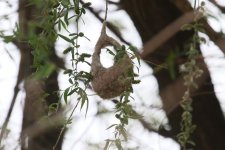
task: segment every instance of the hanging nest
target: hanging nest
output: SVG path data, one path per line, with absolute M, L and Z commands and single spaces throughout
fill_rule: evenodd
M 95 50 L 92 57 L 91 72 L 93 78 L 91 82 L 93 89 L 101 98 L 105 99 L 109 99 L 121 95 L 124 91 L 128 90 L 131 86 L 133 79 L 132 74 L 133 76 L 133 65 L 131 60 L 126 52 L 116 61 L 115 60 L 113 66 L 107 68 L 103 67 L 103 66 L 100 61 L 100 56 L 101 50 L 107 46 L 112 46 L 117 50 L 121 50 L 122 46 L 114 39 L 106 34 L 106 22 L 104 22 L 103 25 L 102 29 L 101 34 L 96 44 L 95 49 Z

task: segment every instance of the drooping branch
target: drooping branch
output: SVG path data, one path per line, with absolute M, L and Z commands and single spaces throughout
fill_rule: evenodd
M 144 45 L 142 50 L 143 52 L 141 54 L 141 58 L 144 59 L 156 50 L 162 45 L 175 35 L 176 33 L 180 31 L 182 26 L 184 25 L 192 22 L 194 18 L 194 11 L 189 11 L 191 12 L 186 13 L 177 19 L 173 22 L 168 25 L 152 38 L 147 42 Z
M 168 115 L 176 108 L 180 105 L 180 102 L 187 88 L 184 84 L 184 80 L 183 77 L 180 77 L 177 79 L 172 83 L 160 91 L 160 93 L 159 93 L 162 99 L 163 103 L 163 108 L 167 115 Z M 202 61 L 198 65 L 201 70 L 203 70 L 203 74 L 198 78 L 197 78 L 195 82 L 198 87 L 201 87 L 202 85 L 208 77 L 209 75 L 209 73 L 207 69 L 206 64 Z M 190 95 L 193 96 L 198 89 L 199 88 L 192 87 L 190 90 Z
M 201 22 L 202 23 L 203 23 L 205 31 L 206 31 L 206 33 L 212 41 L 218 45 L 218 46 L 223 52 L 225 55 L 225 37 L 219 33 L 218 33 L 212 29 L 212 28 L 208 23 L 206 19 L 202 19 Z M 181 12 L 186 13 L 192 11 L 193 11 L 193 9 L 187 0 L 170 0 L 170 2 L 174 4 Z
M 58 126 L 62 126 L 63 124 L 63 120 L 64 122 L 63 117 L 64 115 L 62 111 L 59 112 L 55 115 L 50 118 L 52 119 L 50 119 L 46 117 L 41 118 L 35 122 L 30 126 L 24 129 L 21 134 L 21 141 L 24 141 L 26 138 L 28 134 L 30 139 L 35 139 L 35 138 L 52 129 L 57 127 Z

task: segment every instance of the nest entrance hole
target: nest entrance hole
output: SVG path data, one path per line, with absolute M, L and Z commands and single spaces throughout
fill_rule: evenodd
M 101 64 L 104 66 L 102 67 L 109 68 L 114 65 L 114 56 L 111 54 L 110 54 L 109 50 L 115 54 L 116 54 L 116 51 L 113 46 L 107 46 L 101 49 L 100 58 Z

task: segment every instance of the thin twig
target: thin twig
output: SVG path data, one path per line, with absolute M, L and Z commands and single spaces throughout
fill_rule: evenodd
M 27 67 L 27 61 L 28 61 L 26 57 L 26 55 L 24 51 L 22 51 L 22 49 L 25 49 L 26 45 L 20 43 L 19 45 L 19 42 L 16 46 L 20 49 L 21 49 L 21 56 L 18 75 L 17 77 L 17 81 L 16 84 L 14 88 L 14 93 L 11 104 L 10 105 L 9 110 L 6 117 L 5 121 L 4 121 L 0 135 L 0 146 L 3 139 L 4 135 L 4 134 L 6 130 L 12 113 L 16 100 L 17 96 L 19 92 L 19 85 L 27 75 L 27 70 L 26 65 Z
M 54 146 L 53 145 L 53 150 L 55 150 L 55 149 L 57 146 L 62 136 L 62 135 L 64 132 L 66 128 L 66 127 L 71 119 L 72 119 L 74 113 L 79 103 L 79 100 L 76 105 L 74 107 L 71 113 L 70 114 L 70 115 L 66 122 L 63 126 L 60 132 L 56 142 Z
M 108 0 L 106 0 L 105 5 L 106 10 L 105 11 L 105 17 L 104 21 L 108 20 L 107 19 L 108 9 Z
M 0 145 L 1 147 L 1 143 L 3 139 L 4 135 L 8 125 L 10 117 L 12 113 L 12 111 L 14 107 L 16 100 L 19 90 L 18 85 L 19 85 L 18 81 L 14 89 L 14 93 L 12 101 L 10 105 L 10 107 L 5 120 L 2 127 L 0 135 Z
M 8 49 L 5 47 L 4 48 L 4 49 L 11 60 L 15 63 L 16 63 L 15 59 L 13 57 L 10 53 Z
M 113 25 L 114 24 L 108 23 L 107 22 L 107 27 L 119 38 L 122 42 L 128 45 L 133 45 L 131 43 L 125 40 Z M 93 7 L 89 7 L 87 8 L 100 22 L 104 22 L 104 19 L 100 17 L 99 13 L 92 8 Z M 84 4 L 83 0 L 80 0 L 81 4 Z
M 214 0 L 208 0 L 221 10 L 222 13 L 225 13 L 225 7 L 220 5 Z

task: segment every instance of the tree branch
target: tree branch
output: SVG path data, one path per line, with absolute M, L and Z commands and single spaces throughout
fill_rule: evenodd
M 143 53 L 141 53 L 141 58 L 144 59 L 149 55 L 155 51 L 156 51 L 158 47 L 162 45 L 178 32 L 179 32 L 181 27 L 185 24 L 191 23 L 193 21 L 194 17 L 194 11 L 189 11 L 189 9 L 191 9 L 186 6 L 182 5 L 181 1 L 180 1 L 176 3 L 176 6 L 180 8 L 180 10 L 187 10 L 190 12 L 187 12 L 176 20 L 167 26 L 162 30 L 146 43 L 143 47 Z M 164 105 L 163 107 L 167 114 L 168 114 L 173 110 L 179 105 L 179 101 L 181 100 L 185 90 L 186 89 L 182 82 L 184 82 L 182 77 L 180 77 L 170 85 L 163 89 L 160 93 Z M 204 26 L 207 34 L 223 52 L 225 55 L 225 37 L 223 37 L 218 33 L 215 32 L 208 23 L 204 20 L 203 19 Z M 202 84 L 209 75 L 207 68 L 205 64 L 204 63 L 201 67 L 201 69 L 205 71 L 204 72 L 202 76 L 198 79 L 197 78 L 196 82 L 200 87 Z M 196 90 L 197 89 L 193 89 L 192 88 L 191 92 L 192 96 Z
M 202 19 L 201 22 L 202 23 L 203 23 L 205 31 L 206 31 L 206 33 L 213 42 L 216 43 L 216 44 L 223 52 L 225 55 L 225 37 L 223 36 L 219 33 L 215 32 L 209 24 L 208 24 L 206 19 Z M 190 4 L 187 0 L 170 0 L 170 2 L 174 4 L 181 12 L 186 13 L 192 11 L 193 11 L 193 9 Z
M 14 94 L 10 105 L 9 110 L 6 117 L 5 121 L 4 121 L 0 135 L 0 146 L 5 132 L 7 128 L 11 115 L 16 101 L 17 96 L 19 92 L 19 85 L 27 75 L 27 69 L 28 71 L 27 67 L 29 63 L 29 59 L 28 58 L 30 57 L 26 57 L 26 52 L 25 54 L 24 50 L 26 46 L 25 44 L 17 43 L 17 47 L 20 49 L 21 55 L 20 61 L 19 70 L 17 78 L 17 80 L 16 84 L 14 88 Z
M 154 37 L 144 44 L 143 49 L 141 54 L 141 58 L 144 59 L 152 53 L 157 50 L 157 48 L 164 44 L 167 41 L 172 37 L 178 32 L 180 31 L 182 26 L 189 23 L 193 22 L 194 18 L 194 11 L 191 11 L 186 13 L 173 22 L 168 25 L 157 34 Z
M 114 25 L 109 22 L 107 22 L 107 26 L 120 40 L 124 43 L 128 45 L 131 45 L 131 43 L 130 43 L 124 39 L 114 26 Z M 87 9 L 101 22 L 103 23 L 104 21 L 104 19 L 100 17 L 99 13 L 95 11 L 92 7 L 88 7 Z M 84 4 L 83 0 L 79 1 L 82 3 L 80 4 Z
M 160 95 L 162 99 L 163 104 L 163 108 L 167 115 L 171 113 L 176 107 L 178 107 L 187 88 L 184 84 L 184 80 L 182 76 L 180 76 L 177 80 L 172 83 L 160 91 Z M 203 69 L 203 74 L 198 78 L 195 80 L 196 86 L 197 84 L 199 88 L 200 87 L 208 77 L 209 76 L 209 72 L 208 72 L 206 64 L 202 61 L 202 63 L 197 65 L 202 71 Z M 198 88 L 192 87 L 190 90 L 190 95 L 193 96 L 198 89 Z
M 220 5 L 214 0 L 208 0 L 221 10 L 222 13 L 225 13 L 225 7 Z
M 28 134 L 30 139 L 34 139 L 34 138 L 39 136 L 40 135 L 41 135 L 47 131 L 52 129 L 53 128 L 60 126 L 58 125 L 63 125 L 64 122 L 63 117 L 64 116 L 63 111 L 61 111 L 59 112 L 53 116 L 49 118 L 47 116 L 40 119 L 34 123 L 30 126 L 23 130 L 21 134 L 21 141 L 24 141 L 27 135 L 28 137 Z

